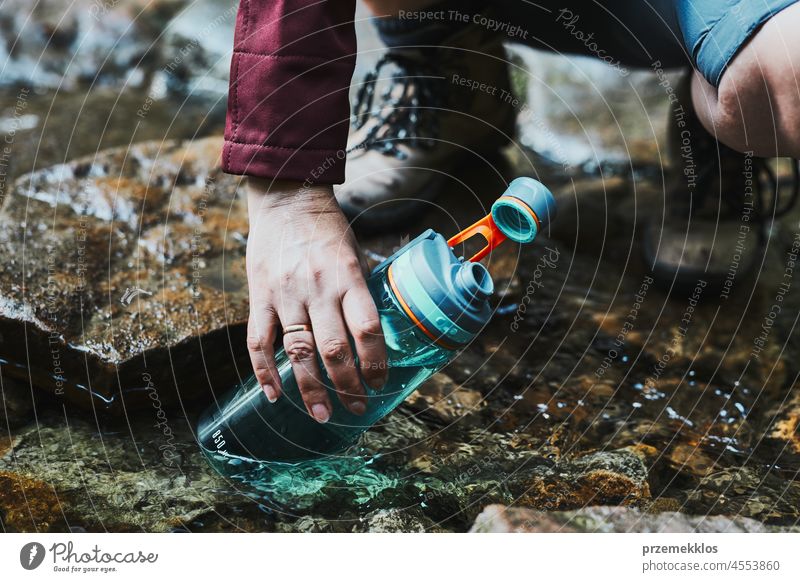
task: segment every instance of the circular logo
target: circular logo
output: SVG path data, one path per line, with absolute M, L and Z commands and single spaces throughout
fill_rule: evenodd
M 32 570 L 41 565 L 45 557 L 45 549 L 43 545 L 37 542 L 30 542 L 23 546 L 20 552 L 20 562 L 23 568 L 27 570 Z

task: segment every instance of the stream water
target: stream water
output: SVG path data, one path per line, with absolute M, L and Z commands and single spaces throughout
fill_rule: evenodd
M 487 262 L 498 289 L 494 320 L 484 334 L 430 382 L 366 435 L 345 456 L 302 469 L 241 466 L 244 477 L 220 478 L 207 466 L 194 438 L 193 424 L 209 397 L 163 410 L 142 409 L 115 421 L 62 405 L 34 392 L 37 413 L 24 409 L 11 432 L 0 439 L 0 522 L 7 531 L 85 529 L 226 531 L 231 530 L 362 531 L 387 522 L 394 528 L 463 531 L 489 503 L 519 504 L 544 509 L 572 509 L 588 504 L 627 504 L 650 510 L 751 517 L 767 523 L 794 524 L 800 517 L 800 445 L 798 441 L 798 343 L 795 330 L 800 299 L 795 287 L 776 301 L 799 222 L 796 211 L 774 227 L 759 276 L 741 280 L 736 293 L 727 298 L 701 288 L 699 295 L 669 294 L 651 284 L 636 255 L 637 216 L 652 206 L 662 188 L 661 172 L 604 174 L 604 164 L 594 164 L 589 173 L 550 166 L 525 149 L 514 149 L 500 166 L 504 175 L 531 174 L 547 182 L 564 197 L 559 228 L 545 245 L 523 250 L 508 248 Z M 0 128 L 13 127 L 13 154 L 4 168 L 7 185 L 18 175 L 110 147 L 165 137 L 191 138 L 222 133 L 225 104 L 220 100 L 163 100 L 151 105 L 145 119 L 134 115 L 147 95 L 101 89 L 88 92 L 31 91 L 21 114 L 15 107 L 19 88 L 6 88 L 0 111 Z M 372 254 L 385 257 L 405 237 L 430 226 L 446 233 L 480 212 L 503 185 L 503 177 L 476 162 L 412 232 L 387 233 L 362 240 Z M 779 301 L 780 317 L 770 317 Z

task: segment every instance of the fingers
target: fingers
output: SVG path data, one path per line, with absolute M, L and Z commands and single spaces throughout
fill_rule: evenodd
M 386 348 L 376 306 L 365 284 L 360 284 L 352 287 L 346 292 L 342 300 L 342 308 L 347 326 L 354 340 L 360 366 L 360 371 L 364 379 L 369 386 L 376 390 L 380 389 L 385 383 L 388 371 L 386 362 L 387 358 Z
M 340 307 L 337 301 L 333 300 L 326 304 L 317 303 L 310 306 L 309 311 L 313 327 L 315 340 L 326 371 L 343 405 L 356 415 L 364 414 L 366 410 L 366 395 L 356 365 L 356 360 L 350 345 Z
M 332 414 L 332 410 L 326 387 L 323 383 L 317 360 L 317 351 L 312 331 L 293 331 L 283 335 L 284 349 L 291 364 L 293 373 L 301 396 L 310 415 L 321 423 L 327 422 Z M 280 318 L 284 328 L 290 325 L 309 324 L 309 315 L 301 304 L 295 304 L 280 313 Z
M 274 360 L 274 342 L 276 337 L 278 320 L 273 309 L 260 307 L 256 304 L 250 312 L 248 322 L 247 345 L 252 367 L 259 384 L 270 402 L 275 402 L 280 395 L 282 388 L 279 375 Z

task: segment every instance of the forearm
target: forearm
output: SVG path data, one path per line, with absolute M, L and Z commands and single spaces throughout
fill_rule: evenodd
M 323 184 L 341 183 L 344 177 L 344 149 L 347 137 L 349 114 L 348 92 L 356 57 L 353 0 L 331 0 L 327 2 L 302 2 L 298 0 L 242 0 L 238 12 L 234 44 L 222 166 L 229 173 Z

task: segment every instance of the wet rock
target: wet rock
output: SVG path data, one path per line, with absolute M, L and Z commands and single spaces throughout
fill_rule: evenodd
M 148 406 L 155 402 L 167 407 L 180 396 L 190 401 L 215 389 L 228 389 L 249 369 L 244 342 L 247 302 L 244 265 L 247 224 L 245 201 L 237 193 L 238 180 L 219 171 L 220 139 L 211 138 L 190 143 L 147 143 L 105 152 L 20 178 L 0 213 L 0 254 L 11 258 L 0 267 L 0 335 L 7 338 L 27 336 L 27 342 L 3 342 L 2 358 L 11 363 L 3 371 L 26 380 L 29 372 L 36 387 L 87 407 L 119 414 L 123 397 L 127 409 Z
M 477 518 L 470 531 L 474 533 L 501 533 L 522 532 L 526 533 L 583 532 L 700 533 L 751 533 L 800 531 L 798 527 L 784 527 L 766 526 L 758 521 L 744 517 L 706 516 L 693 516 L 677 512 L 647 513 L 635 508 L 625 507 L 588 507 L 573 511 L 545 512 L 522 507 L 508 507 L 500 505 L 492 505 L 485 508 Z
M 522 494 L 520 501 L 524 505 L 551 510 L 581 507 L 596 504 L 637 505 L 650 498 L 650 491 L 647 479 L 647 468 L 639 456 L 626 450 L 593 453 L 579 458 L 573 462 L 562 461 L 545 471 L 536 471 L 528 483 L 528 487 Z
M 406 400 L 403 405 L 422 415 L 431 415 L 443 423 L 448 424 L 468 416 L 473 416 L 486 404 L 481 393 L 475 390 L 460 387 L 449 377 L 442 372 L 433 376 Z
M 33 405 L 33 396 L 29 387 L 22 382 L 9 377 L 3 377 L 3 368 L 0 368 L 0 401 L 2 401 L 2 406 L 0 406 L 0 430 L 7 434 L 8 429 L 12 429 L 22 425 L 32 419 Z
M 302 516 L 293 525 L 283 524 L 278 526 L 278 532 L 287 533 L 293 532 L 308 533 L 331 533 L 335 532 L 334 526 L 325 518 L 309 516 Z
M 162 81 L 171 93 L 196 95 L 223 96 L 227 94 L 235 20 L 238 3 L 221 3 L 215 0 L 194 0 L 185 4 L 185 8 L 170 19 L 160 40 L 162 44 L 159 72 L 155 80 L 156 89 Z
M 61 504 L 58 496 L 52 487 L 47 483 L 4 470 L 0 470 L 0 515 L 5 531 L 47 531 L 54 525 L 63 523 L 63 516 L 60 510 Z
M 380 509 L 364 517 L 367 524 L 366 530 L 373 533 L 429 533 L 442 530 L 437 525 L 418 510 L 400 509 L 392 508 L 394 509 Z
M 435 447 L 423 474 L 416 476 L 421 498 L 427 506 L 439 508 L 438 512 L 428 512 L 435 520 L 454 520 L 455 515 L 462 519 L 474 515 L 478 507 L 491 503 L 517 503 L 545 510 L 573 509 L 595 504 L 612 504 L 641 505 L 650 499 L 646 468 L 640 456 L 626 450 L 592 453 L 577 459 L 562 459 L 556 462 L 528 449 L 523 442 L 489 437 L 484 434 L 481 444 L 465 445 L 440 452 Z
M 779 473 L 773 473 L 749 466 L 744 466 L 716 471 L 703 478 L 695 490 L 689 492 L 686 505 L 688 511 L 730 515 L 738 515 L 776 524 L 795 524 L 800 518 L 800 484 L 796 481 L 783 479 Z
M 800 394 L 795 394 L 789 401 L 776 407 L 774 414 L 775 419 L 769 430 L 768 436 L 778 441 L 790 452 L 796 455 L 800 455 Z
M 99 425 L 73 417 L 67 425 L 54 413 L 43 413 L 38 422 L 17 430 L 13 447 L 0 453 L 0 509 L 5 516 L 6 525 L 20 531 L 63 531 L 69 527 L 81 527 L 89 531 L 151 531 L 166 532 L 177 527 L 184 527 L 195 519 L 216 513 L 219 504 L 225 504 L 228 512 L 235 513 L 242 503 L 235 492 L 219 493 L 221 482 L 208 467 L 193 442 L 186 422 L 174 417 L 168 419 L 169 433 L 154 424 L 155 417 L 148 414 L 133 418 L 128 425 L 114 426 Z
M 697 447 L 693 447 L 688 444 L 679 444 L 670 451 L 669 459 L 675 466 L 678 471 L 684 471 L 697 476 L 704 477 L 713 472 L 715 464 L 715 459 L 708 454 Z

